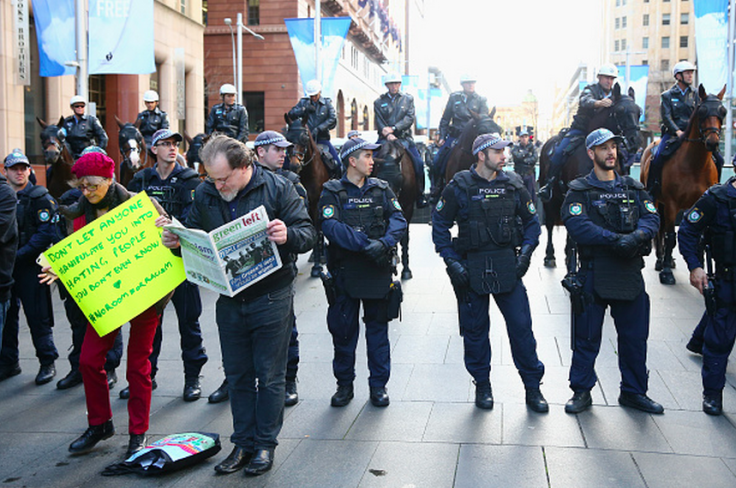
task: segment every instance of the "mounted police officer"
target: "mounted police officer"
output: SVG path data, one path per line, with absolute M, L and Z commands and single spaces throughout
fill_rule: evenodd
M 594 163 L 593 170 L 586 176 L 572 181 L 562 208 L 562 219 L 570 236 L 578 247 L 580 268 L 576 275 L 581 288 L 582 310 L 573 314 L 573 352 L 569 379 L 574 395 L 566 404 L 565 411 L 569 413 L 579 413 L 589 408 L 592 403 L 590 391 L 598 380 L 593 366 L 601 346 L 602 326 L 606 309 L 609 305 L 618 336 L 617 352 L 622 379 L 618 404 L 654 414 L 661 414 L 665 409 L 647 396 L 648 376 L 646 365 L 647 339 L 649 334 L 650 300 L 645 290 L 641 270 L 644 265 L 642 256 L 651 252 L 651 239 L 656 236 L 659 225 L 659 217 L 651 199 L 641 183 L 627 176 L 619 176 L 615 171 L 618 144 L 623 140 L 606 129 L 596 129 L 586 137 L 587 153 Z
M 50 196 L 46 188 L 29 183 L 31 165 L 28 159 L 18 148 L 4 159 L 7 180 L 17 196 L 17 208 L 16 212 L 19 240 L 13 273 L 14 283 L 2 337 L 2 349 L 0 353 L 0 381 L 22 373 L 19 363 L 19 316 L 21 304 L 30 330 L 40 367 L 34 383 L 41 385 L 50 382 L 56 374 L 55 361 L 59 356 L 54 344 L 52 328 L 54 324 L 50 291 L 48 287 L 40 283 L 38 277 L 39 269 L 35 261 L 38 256 L 55 242 L 57 237 L 55 223 L 58 218 L 56 201 Z
M 64 140 L 75 160 L 79 158 L 83 150 L 90 145 L 95 145 L 105 150 L 108 143 L 108 135 L 96 117 L 92 115 L 85 115 L 86 101 L 81 95 L 74 95 L 70 101 L 70 105 L 75 115 L 66 117 L 62 125 L 62 129 Z
M 237 92 L 235 86 L 231 84 L 223 84 L 219 92 L 223 102 L 212 107 L 206 123 L 206 128 L 205 132 L 208 136 L 214 132 L 219 132 L 242 142 L 247 142 L 249 133 L 248 122 L 248 113 L 246 109 L 243 105 L 236 103 L 236 96 Z
M 493 134 L 483 134 L 475 139 L 471 150 L 478 161 L 472 169 L 459 172 L 445 188 L 432 214 L 434 247 L 444 260 L 457 298 L 460 330 L 463 337 L 465 366 L 476 384 L 475 405 L 482 409 L 492 409 L 494 403 L 490 381 L 491 357 L 490 339 L 489 298 L 491 294 L 505 319 L 513 358 L 526 390 L 526 404 L 535 412 L 547 412 L 549 407 L 540 390 L 540 382 L 544 373 L 544 366 L 537 356 L 529 304 L 526 289 L 521 280 L 529 268 L 531 256 L 537 245 L 541 231 L 534 204 L 520 177 L 514 173 L 502 171 L 506 160 L 504 149 L 513 144 Z M 452 240 L 450 230 L 456 222 L 458 226 L 458 237 Z
M 521 176 L 530 195 L 535 195 L 535 168 L 538 157 L 536 149 L 534 145 L 530 142 L 529 132 L 523 128 L 519 133 L 519 143 L 512 146 L 511 150 L 511 154 L 514 165 L 514 171 Z
M 736 338 L 736 177 L 731 177 L 726 183 L 712 186 L 685 215 L 678 231 L 679 249 L 690 270 L 690 284 L 706 296 L 706 314 L 703 334 L 702 356 L 703 411 L 710 415 L 721 415 L 723 410 L 723 392 L 726 382 L 725 378 L 728 361 Z M 702 246 L 703 237 L 707 246 L 706 259 L 715 261 L 715 271 L 708 262 L 708 274 L 704 269 Z
M 331 100 L 321 96 L 322 86 L 318 80 L 312 80 L 307 83 L 305 89 L 306 97 L 301 98 L 297 104 L 288 113 L 289 118 L 293 120 L 300 119 L 307 113 L 307 125 L 315 142 L 319 145 L 324 146 L 328 151 L 333 161 L 329 166 L 333 168 L 340 168 L 341 162 L 339 155 L 330 140 L 330 131 L 336 127 L 336 113 Z
M 333 280 L 332 294 L 328 292 L 328 306 L 327 323 L 334 345 L 333 372 L 337 381 L 337 390 L 331 399 L 331 406 L 340 407 L 347 405 L 354 397 L 355 355 L 359 333 L 358 313 L 362 301 L 369 372 L 370 401 L 374 406 L 383 407 L 390 403 L 386 387 L 390 374 L 390 347 L 388 335 L 388 297 L 395 268 L 392 258 L 395 247 L 406 231 L 407 224 L 395 195 L 384 180 L 369 177 L 373 168 L 372 152 L 380 146 L 358 138 L 347 140 L 340 154 L 348 169 L 340 180 L 331 180 L 324 184 L 319 204 L 322 231 L 329 241 L 328 254 L 328 268 Z
M 540 198 L 545 202 L 551 201 L 553 186 L 558 182 L 563 166 L 570 152 L 566 150 L 573 140 L 579 140 L 586 135 L 590 121 L 597 111 L 611 106 L 613 102 L 611 98 L 613 85 L 618 75 L 618 68 L 612 64 L 604 64 L 598 70 L 597 74 L 598 82 L 585 87 L 579 97 L 578 109 L 570 128 L 554 149 L 554 153 L 550 158 L 546 184 L 538 192 Z
M 402 81 L 401 75 L 397 73 L 390 73 L 385 77 L 384 84 L 389 90 L 374 101 L 374 112 L 376 128 L 378 133 L 378 144 L 398 139 L 408 152 L 413 162 L 418 192 L 417 205 L 420 209 L 428 205 L 424 194 L 425 186 L 425 177 L 423 160 L 419 154 L 412 136 L 412 128 L 416 120 L 414 100 L 411 94 L 400 92 Z
M 435 177 L 433 183 L 433 193 L 439 193 L 443 180 L 448 157 L 452 149 L 457 144 L 457 139 L 467 124 L 472 118 L 471 111 L 477 114 L 485 115 L 489 114 L 486 98 L 479 95 L 475 90 L 476 78 L 468 74 L 463 74 L 460 79 L 460 83 L 463 89 L 450 95 L 439 124 L 439 139 L 438 144 L 440 148 L 434 161 Z
M 151 149 L 156 158 L 156 164 L 152 167 L 138 171 L 128 185 L 129 190 L 135 192 L 144 191 L 159 202 L 169 216 L 185 223 L 194 197 L 194 192 L 200 182 L 198 173 L 190 168 L 185 168 L 177 164 L 178 147 L 183 138 L 180 134 L 169 129 L 160 129 L 153 135 Z M 176 311 L 181 340 L 182 358 L 184 365 L 184 382 L 183 397 L 184 401 L 194 401 L 200 398 L 201 392 L 199 377 L 202 368 L 208 359 L 204 348 L 199 320 L 202 310 L 201 298 L 198 286 L 186 280 L 175 289 L 172 301 Z M 156 377 L 158 358 L 161 350 L 163 314 L 154 339 L 153 350 L 150 356 L 152 382 Z M 129 398 L 129 391 L 127 387 L 119 393 L 121 398 Z
M 155 132 L 161 129 L 169 129 L 169 122 L 167 114 L 159 109 L 159 96 L 157 92 L 153 90 L 147 90 L 143 96 L 143 100 L 147 109 L 138 114 L 136 122 L 148 148 L 152 148 L 152 138 Z

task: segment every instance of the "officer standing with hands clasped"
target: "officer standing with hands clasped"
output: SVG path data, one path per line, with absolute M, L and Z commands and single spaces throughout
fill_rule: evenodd
M 346 141 L 341 153 L 341 159 L 348 167 L 341 180 L 331 180 L 324 184 L 319 204 L 322 231 L 329 241 L 328 254 L 328 268 L 333 281 L 328 297 L 327 321 L 334 345 L 333 372 L 337 381 L 337 390 L 331 399 L 331 406 L 340 407 L 347 405 L 354 396 L 353 382 L 355 378 L 355 354 L 359 333 L 358 315 L 361 301 L 363 305 L 368 358 L 370 399 L 373 406 L 384 407 L 390 405 L 386 387 L 390 374 L 390 347 L 388 335 L 389 307 L 389 293 L 392 288 L 392 275 L 395 271 L 391 252 L 407 230 L 407 224 L 395 195 L 384 180 L 369 177 L 373 168 L 373 150 L 381 147 L 359 138 Z
M 736 215 L 733 210 L 736 206 L 736 177 L 731 177 L 726 183 L 713 186 L 704 194 L 686 214 L 678 231 L 679 248 L 690 270 L 690 283 L 706 296 L 706 313 L 702 352 L 703 411 L 710 415 L 721 415 L 723 408 L 723 392 L 727 365 L 736 337 L 736 299 L 734 281 L 736 277 Z M 710 262 L 707 267 L 708 273 L 704 270 L 700 241 L 705 234 L 707 248 L 706 259 L 715 261 L 715 274 Z
M 237 91 L 234 85 L 230 84 L 223 84 L 219 92 L 223 102 L 213 106 L 207 119 L 205 133 L 208 135 L 218 132 L 226 135 L 244 143 L 248 141 L 249 130 L 248 125 L 248 113 L 244 105 L 236 103 L 236 97 Z
M 159 130 L 169 128 L 169 123 L 167 113 L 159 109 L 159 96 L 157 92 L 153 90 L 148 90 L 143 94 L 143 99 L 146 109 L 138 114 L 136 121 L 139 126 L 139 130 L 144 139 L 149 150 L 152 146 L 152 139 L 154 134 Z
M 526 129 L 522 129 L 519 133 L 519 143 L 514 145 L 511 150 L 511 154 L 514 165 L 514 171 L 521 176 L 527 189 L 531 195 L 535 195 L 535 167 L 538 157 L 535 146 L 531 143 L 529 133 Z
M 463 337 L 465 366 L 476 384 L 475 405 L 482 409 L 492 409 L 494 403 L 490 379 L 491 348 L 490 344 L 489 296 L 491 293 L 505 320 L 513 358 L 526 390 L 526 404 L 535 412 L 548 412 L 548 405 L 539 388 L 545 367 L 537 357 L 530 310 L 526 289 L 521 280 L 529 268 L 532 252 L 536 248 L 541 231 L 535 207 L 519 175 L 502 171 L 506 160 L 504 149 L 513 143 L 491 134 L 477 136 L 471 149 L 478 162 L 471 169 L 457 173 L 445 189 L 433 212 L 433 239 L 436 250 L 444 260 L 457 298 L 460 329 Z M 451 239 L 450 230 L 456 221 L 458 225 L 458 238 Z
M 592 405 L 590 392 L 597 380 L 594 367 L 601 344 L 602 326 L 606 308 L 610 306 L 618 337 L 617 352 L 622 379 L 619 404 L 653 414 L 661 414 L 665 409 L 647 396 L 648 376 L 646 365 L 647 341 L 649 333 L 650 301 L 645 289 L 641 270 L 644 265 L 642 257 L 651 251 L 651 241 L 657 233 L 659 226 L 659 217 L 650 196 L 639 181 L 616 173 L 617 145 L 623 139 L 606 129 L 596 129 L 586 137 L 587 153 L 594 163 L 593 170 L 586 176 L 572 181 L 562 208 L 562 219 L 570 236 L 577 244 L 580 266 L 578 276 L 582 289 L 583 311 L 574 315 L 574 345 L 569 380 L 574 394 L 565 407 L 566 413 L 581 413 Z
M 107 146 L 108 142 L 108 135 L 97 118 L 92 115 L 85 115 L 86 105 L 87 103 L 84 97 L 75 94 L 70 100 L 70 105 L 73 111 L 74 115 L 65 118 L 61 129 L 63 133 L 65 142 L 68 146 L 75 160 L 81 156 L 83 150 L 87 147 L 94 144 L 104 150 Z

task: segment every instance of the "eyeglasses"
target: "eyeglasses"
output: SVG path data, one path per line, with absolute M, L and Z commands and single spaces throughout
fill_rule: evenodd
M 86 106 L 83 104 L 76 104 L 71 107 L 75 109 L 79 108 L 83 108 Z
M 235 170 L 232 170 L 228 176 L 224 178 L 216 179 L 212 178 L 208 176 L 204 180 L 208 182 L 217 185 L 225 185 L 229 179 L 235 172 Z
M 101 185 L 93 184 L 80 184 L 76 187 L 81 191 L 84 192 L 86 191 L 92 193 L 96 191 L 100 186 Z
M 178 148 L 180 144 L 179 142 L 175 141 L 163 141 L 158 143 L 157 142 L 156 146 L 162 146 L 166 148 L 170 148 L 173 147 Z

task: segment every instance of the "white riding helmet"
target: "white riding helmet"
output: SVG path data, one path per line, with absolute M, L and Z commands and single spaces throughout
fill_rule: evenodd
M 234 85 L 227 83 L 221 86 L 219 92 L 221 96 L 227 94 L 231 94 L 236 95 L 237 91 Z
M 309 81 L 306 85 L 305 89 L 306 95 L 310 97 L 319 94 L 322 90 L 321 84 L 318 80 L 314 79 L 314 80 Z
M 72 106 L 76 104 L 81 103 L 85 105 L 87 104 L 85 98 L 79 95 L 76 95 L 70 98 L 70 106 Z
M 384 84 L 393 83 L 402 83 L 402 76 L 397 72 L 389 72 L 384 78 Z
M 597 76 L 609 76 L 614 78 L 618 78 L 618 69 L 614 64 L 608 63 L 599 67 L 597 74 Z
M 475 76 L 471 75 L 472 74 L 464 73 L 460 78 L 460 84 L 469 83 L 473 83 L 477 81 Z
M 157 92 L 153 90 L 149 90 L 144 93 L 143 97 L 143 101 L 146 102 L 158 102 L 159 100 L 159 96 Z
M 696 66 L 688 61 L 679 61 L 673 68 L 673 76 L 675 76 L 679 73 L 686 71 L 696 71 Z

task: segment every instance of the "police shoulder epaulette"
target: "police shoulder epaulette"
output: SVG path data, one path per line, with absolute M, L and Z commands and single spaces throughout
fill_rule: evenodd
M 455 182 L 460 188 L 465 189 L 472 185 L 472 173 L 468 170 L 464 170 L 455 174 L 451 182 Z
M 194 169 L 187 167 L 183 169 L 183 171 L 179 174 L 179 178 L 183 180 L 188 180 L 199 176 L 199 172 L 198 174 Z
M 629 186 L 639 190 L 645 189 L 645 186 L 639 181 L 635 179 L 630 176 L 627 175 L 622 177 L 623 181 L 626 186 Z
M 323 188 L 324 189 L 326 189 L 331 192 L 336 193 L 342 190 L 343 190 L 343 186 L 340 180 L 336 179 L 332 179 L 324 183 Z
M 278 174 L 279 174 L 294 184 L 300 183 L 300 176 L 295 173 L 289 170 L 285 170 L 283 169 L 278 172 Z
M 48 194 L 48 190 L 44 187 L 39 185 L 34 185 L 30 191 L 28 193 L 28 197 L 32 199 L 35 199 L 40 198 Z
M 384 180 L 379 178 L 369 177 L 367 181 L 371 183 L 382 189 L 385 189 L 389 187 L 389 186 L 388 182 Z
M 567 184 L 570 190 L 578 191 L 582 191 L 590 189 L 592 187 L 588 182 L 585 177 L 580 177 Z
M 514 172 L 509 171 L 505 173 L 508 175 L 509 180 L 509 184 L 517 190 L 518 190 L 525 187 L 524 183 L 521 177 L 521 176 Z
M 708 189 L 706 193 L 713 195 L 713 197 L 722 202 L 727 201 L 728 199 L 728 188 L 736 177 L 731 177 L 726 183 L 720 184 L 716 184 L 712 186 Z

